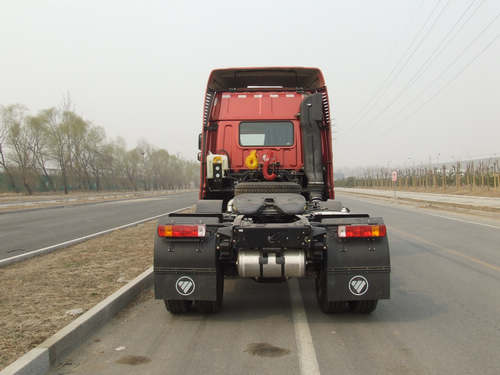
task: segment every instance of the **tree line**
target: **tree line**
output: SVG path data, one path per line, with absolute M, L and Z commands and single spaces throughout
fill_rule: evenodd
M 123 139 L 108 140 L 104 128 L 84 119 L 73 110 L 70 100 L 66 99 L 61 106 L 41 110 L 35 115 L 30 115 L 26 107 L 19 104 L 4 106 L 0 105 L 0 191 L 24 192 L 31 195 L 36 191 L 63 191 L 67 194 L 71 190 L 89 191 L 116 190 L 159 190 L 191 187 L 199 182 L 199 164 L 169 153 L 144 141 L 140 141 L 135 148 L 128 150 Z
M 500 159 L 496 158 L 487 158 L 489 159 L 462 161 L 443 164 L 439 166 L 433 165 L 402 168 L 385 168 L 381 167 L 365 168 L 356 176 L 345 177 L 336 181 L 336 186 L 349 187 L 384 188 L 392 188 L 396 187 L 401 189 L 431 191 L 448 191 L 452 190 L 457 192 L 467 190 L 471 191 L 484 190 L 500 190 Z M 392 172 L 397 171 L 397 180 L 395 184 L 392 180 Z

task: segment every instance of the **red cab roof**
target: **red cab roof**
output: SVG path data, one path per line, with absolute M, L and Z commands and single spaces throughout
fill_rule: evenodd
M 272 87 L 295 88 L 301 88 L 305 90 L 311 90 L 318 89 L 325 86 L 324 78 L 319 68 L 297 67 L 258 67 L 254 68 L 250 67 L 248 68 L 238 68 L 216 69 L 212 71 L 209 77 L 207 88 L 211 90 L 220 91 L 225 91 L 231 89 L 239 89 L 257 87 Z

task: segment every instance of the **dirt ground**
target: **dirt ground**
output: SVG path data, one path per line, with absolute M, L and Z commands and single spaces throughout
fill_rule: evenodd
M 114 232 L 71 247 L 5 267 L 0 268 L 0 370 L 29 350 L 35 347 L 74 319 L 67 311 L 80 308 L 86 311 L 121 287 L 127 282 L 146 270 L 152 264 L 154 232 L 156 220 L 133 227 Z

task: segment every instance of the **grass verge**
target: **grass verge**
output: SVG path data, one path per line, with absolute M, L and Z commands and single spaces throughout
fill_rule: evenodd
M 75 309 L 86 311 L 108 296 L 149 267 L 152 263 L 154 234 L 156 221 L 151 221 L 137 226 L 117 231 L 59 251 L 0 268 L 0 370 L 26 352 L 35 347 L 74 319 L 67 311 Z

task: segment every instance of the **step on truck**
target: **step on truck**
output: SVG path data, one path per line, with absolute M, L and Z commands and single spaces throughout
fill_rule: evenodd
M 175 314 L 184 313 L 193 308 L 203 313 L 215 313 L 222 307 L 225 278 L 251 278 L 258 282 L 281 282 L 293 277 L 314 279 L 318 305 L 324 313 L 349 312 L 370 313 L 376 308 L 378 300 L 390 298 L 390 261 L 387 231 L 382 218 L 352 212 L 334 198 L 334 189 L 331 127 L 328 94 L 322 72 L 316 68 L 293 67 L 273 68 L 238 68 L 213 70 L 209 76 L 203 107 L 203 126 L 198 141 L 199 150 L 198 158 L 201 164 L 199 200 L 191 213 L 172 213 L 159 219 L 154 248 L 154 286 L 156 299 L 163 299 L 168 311 Z

